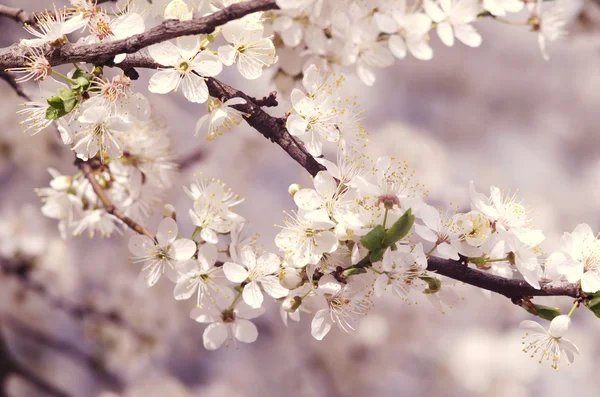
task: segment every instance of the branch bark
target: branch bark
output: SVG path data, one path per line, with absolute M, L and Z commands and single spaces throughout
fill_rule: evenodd
M 46 48 L 46 57 L 52 66 L 76 62 L 86 62 L 96 64 L 110 64 L 116 55 L 134 53 L 146 47 L 181 36 L 212 33 L 216 28 L 228 22 L 256 12 L 277 9 L 276 0 L 252 0 L 234 4 L 212 14 L 187 21 L 181 21 L 173 19 L 169 19 L 143 33 L 135 35 L 125 39 L 97 44 L 83 45 L 66 44 L 56 49 Z M 0 53 L 0 69 L 12 68 L 23 66 L 27 49 L 14 45 L 4 49 Z
M 114 216 L 120 220 L 126 225 L 137 233 L 148 236 L 152 239 L 155 237 L 142 226 L 127 216 L 121 211 L 115 207 L 103 188 L 99 184 L 94 175 L 94 170 L 89 161 L 86 162 L 76 157 L 75 163 L 78 168 L 82 171 L 84 176 L 90 183 L 94 191 L 100 200 L 106 212 Z

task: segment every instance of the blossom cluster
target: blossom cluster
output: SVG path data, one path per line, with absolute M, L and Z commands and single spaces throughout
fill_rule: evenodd
M 481 19 L 488 17 L 500 22 L 527 26 L 537 33 L 543 58 L 548 59 L 546 43 L 564 37 L 564 5 L 558 0 L 551 6 L 542 8 L 542 0 L 525 1 L 519 0 L 385 0 L 365 1 L 343 0 L 328 1 L 318 0 L 278 0 L 277 3 L 281 10 L 276 12 L 272 27 L 281 40 L 281 44 L 289 49 L 285 54 L 289 59 L 280 64 L 280 83 L 284 86 L 294 82 L 292 78 L 312 64 L 344 71 L 353 69 L 365 85 L 374 85 L 377 69 L 391 66 L 396 59 L 403 59 L 409 54 L 420 60 L 432 60 L 433 50 L 429 43 L 431 31 L 435 29 L 437 36 L 444 45 L 451 47 L 458 41 L 469 47 L 479 47 L 482 42 L 482 37 L 474 25 Z M 518 14 L 522 11 L 528 15 L 522 22 L 503 19 Z
M 497 20 L 526 7 L 522 0 L 426 0 L 409 4 L 401 0 L 358 1 L 278 0 L 279 10 L 270 13 L 258 12 L 228 22 L 209 33 L 149 45 L 148 52 L 157 69 L 149 80 L 148 91 L 162 95 L 179 90 L 190 103 L 207 103 L 208 113 L 197 121 L 196 135 L 207 127 L 209 141 L 243 120 L 249 97 L 217 98 L 208 89 L 225 67 L 235 65 L 241 77 L 253 81 L 276 62 L 289 78 L 301 77 L 302 87 L 290 90 L 292 108 L 281 121 L 293 140 L 326 169 L 314 175 L 312 187 L 289 186 L 297 208 L 288 214 L 273 242 L 280 252 L 266 252 L 248 232 L 248 221 L 233 210 L 243 201 L 219 180 L 201 177 L 184 191 L 191 200 L 188 216 L 194 229 L 190 236 L 182 236 L 174 208 L 168 205 L 155 234 L 139 228 L 129 240 L 132 262 L 138 266 L 145 283 L 152 288 L 166 273 L 176 300 L 195 300 L 190 317 L 205 325 L 204 346 L 215 350 L 224 344 L 256 341 L 259 332 L 252 320 L 265 312 L 266 296 L 278 301 L 283 322 L 298 321 L 302 312 L 311 317 L 311 335 L 321 341 L 334 327 L 351 332 L 381 297 L 389 293 L 411 303 L 424 297 L 442 312 L 459 300 L 448 280 L 428 269 L 432 260 L 448 261 L 506 278 L 521 278 L 534 289 L 580 282 L 586 305 L 595 313 L 600 313 L 600 255 L 600 244 L 587 225 L 579 225 L 572 234 L 565 234 L 561 251 L 542 259 L 543 232 L 535 228 L 527 208 L 515 197 L 492 186 L 488 197 L 470 186 L 470 211 L 446 212 L 426 203 L 427 195 L 406 164 L 392 157 L 369 158 L 362 153 L 366 134 L 357 100 L 344 92 L 344 70 L 352 67 L 367 86 L 375 81 L 375 68 L 388 66 L 409 53 L 423 61 L 433 57 L 428 34 L 434 27 L 442 43 L 452 47 L 455 39 L 474 48 L 483 41 L 472 23 L 488 15 Z M 58 221 L 62 238 L 86 232 L 106 236 L 121 232 L 127 222 L 114 212 L 117 207 L 127 219 L 143 223 L 171 186 L 174 168 L 169 137 L 144 95 L 135 91 L 129 73 L 106 77 L 103 66 L 78 63 L 63 75 L 46 58 L 46 48 L 65 45 L 69 33 L 78 32 L 83 35 L 74 46 L 109 42 L 129 38 L 146 30 L 144 17 L 131 4 L 110 13 L 91 0 L 72 0 L 73 7 L 38 16 L 37 28 L 26 27 L 36 38 L 20 41 L 27 51 L 25 66 L 11 71 L 24 74 L 18 81 L 55 82 L 61 86 L 43 102 L 30 102 L 20 113 L 26 116 L 27 129 L 35 133 L 54 125 L 63 140 L 88 167 L 72 176 L 51 169 L 50 187 L 39 189 L 43 214 Z M 564 338 L 573 310 L 568 315 L 526 301 L 522 304 L 531 312 L 552 321 L 548 332 L 527 322 L 523 326 L 535 332 L 525 351 L 541 352 L 557 369 L 562 351 L 571 362 L 576 348 Z M 540 1 L 533 3 L 526 24 L 537 30 L 544 55 L 546 42 L 562 35 L 563 20 L 557 17 L 560 4 L 542 12 Z M 184 0 L 172 0 L 163 10 L 164 19 L 186 21 L 195 16 Z M 203 12 L 215 12 L 237 1 L 214 1 Z M 333 147 L 337 157 L 334 163 L 323 156 L 327 144 Z M 128 61 L 125 53 L 111 59 L 116 66 Z

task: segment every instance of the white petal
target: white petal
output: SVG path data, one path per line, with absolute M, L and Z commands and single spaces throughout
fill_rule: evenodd
M 248 273 L 246 269 L 240 265 L 235 263 L 230 262 L 226 262 L 223 266 L 223 270 L 227 279 L 231 281 L 236 283 L 240 283 L 244 281 L 248 278 Z
M 308 120 L 297 114 L 293 114 L 288 117 L 286 123 L 286 127 L 289 133 L 294 136 L 301 136 L 305 134 L 308 126 Z
M 180 54 L 178 48 L 172 42 L 166 41 L 161 43 L 153 45 L 148 48 L 148 51 L 150 55 L 154 60 L 157 63 L 164 66 L 172 66 L 176 65 L 180 58 Z
M 160 222 L 156 235 L 156 239 L 160 246 L 164 248 L 173 243 L 177 237 L 178 231 L 178 227 L 176 223 L 171 217 L 165 218 Z
M 206 83 L 203 78 L 190 73 L 183 79 L 182 86 L 182 90 L 183 94 L 190 102 L 197 103 L 203 103 L 207 100 L 209 95 L 208 90 Z
M 173 242 L 172 247 L 174 250 L 174 258 L 179 261 L 181 260 L 185 260 L 189 259 L 195 254 L 197 247 L 195 242 L 191 240 L 187 239 L 179 239 Z
M 442 42 L 446 45 L 450 47 L 453 46 L 454 42 L 454 34 L 452 28 L 452 27 L 449 23 L 445 22 L 438 24 L 436 30 L 439 37 Z
M 318 247 L 322 252 L 329 253 L 333 252 L 337 249 L 338 245 L 338 241 L 334 233 L 328 231 L 324 231 L 314 236 L 314 240 Z
M 314 338 L 318 340 L 322 340 L 327 334 L 330 331 L 332 324 L 328 309 L 322 309 L 317 312 L 314 317 L 311 323 L 311 333 Z
M 174 289 L 174 298 L 177 300 L 184 300 L 189 299 L 193 295 L 197 288 L 197 284 L 191 284 L 189 279 L 183 279 L 177 283 Z
M 282 298 L 288 295 L 289 290 L 282 286 L 279 280 L 278 276 L 267 276 L 261 278 L 260 281 L 263 288 L 267 294 L 276 299 Z
M 264 299 L 262 292 L 257 282 L 253 281 L 245 286 L 243 290 L 242 296 L 244 300 L 249 306 L 253 308 L 257 308 L 261 307 Z
M 550 335 L 556 338 L 560 338 L 564 336 L 567 332 L 571 324 L 571 318 L 567 315 L 559 315 L 552 320 L 548 332 Z
M 150 252 L 154 250 L 155 245 L 154 241 L 147 236 L 143 235 L 134 235 L 130 238 L 128 246 L 130 251 L 136 256 L 143 257 L 147 256 Z
M 174 70 L 164 70 L 156 72 L 150 79 L 149 82 L 148 90 L 153 93 L 164 94 L 168 93 L 174 90 L 177 86 L 179 79 L 179 73 Z
M 223 323 L 211 323 L 205 330 L 203 334 L 203 338 L 204 346 L 207 350 L 216 350 L 224 343 L 228 336 L 228 331 L 227 326 Z
M 232 330 L 236 339 L 242 342 L 247 343 L 252 343 L 257 340 L 258 335 L 258 331 L 255 325 L 251 322 L 247 320 L 243 319 L 239 319 L 232 325 Z
M 191 66 L 193 70 L 203 76 L 212 77 L 218 75 L 222 70 L 223 66 L 221 61 L 217 55 L 215 55 L 209 51 L 203 51 L 194 59 Z

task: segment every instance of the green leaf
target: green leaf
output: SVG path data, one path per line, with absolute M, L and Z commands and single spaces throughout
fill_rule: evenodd
M 54 96 L 46 99 L 48 104 L 52 107 L 56 109 L 62 109 L 64 108 L 63 101 L 59 96 Z
M 439 292 L 441 289 L 442 282 L 438 279 L 437 278 L 424 276 L 425 277 L 420 277 L 420 279 L 428 283 L 428 288 L 426 288 L 423 292 L 423 293 L 428 294 L 433 294 Z
M 517 304 L 530 313 L 546 320 L 550 321 L 561 314 L 559 309 L 557 308 L 541 305 L 535 304 L 529 300 L 522 300 Z
M 73 99 L 66 100 L 63 102 L 64 106 L 64 111 L 67 113 L 71 112 L 78 102 L 76 98 L 71 98 Z
M 360 243 L 366 248 L 370 251 L 375 251 L 382 248 L 382 242 L 386 233 L 385 228 L 381 225 L 376 225 L 371 231 L 361 238 Z
M 78 81 L 79 78 L 82 78 L 86 80 L 87 81 L 91 80 L 94 77 L 89 73 L 88 73 L 82 69 L 77 69 L 74 73 L 72 77 L 73 80 Z
M 385 248 L 379 248 L 379 249 L 372 251 L 371 252 L 369 258 L 370 262 L 373 263 L 380 261 L 383 257 L 385 252 Z
M 72 90 L 61 87 L 62 88 L 58 88 L 57 93 L 60 98 L 64 101 L 75 97 L 75 95 Z
M 85 90 L 89 87 L 90 83 L 88 80 L 83 77 L 77 77 L 79 78 L 75 79 L 76 83 L 71 85 L 71 88 L 74 90 Z
M 585 306 L 590 310 L 598 317 L 600 317 L 600 296 L 592 298 L 592 299 L 585 302 Z
M 47 108 L 46 113 L 46 119 L 51 120 L 55 120 L 67 114 L 63 109 L 58 109 L 51 106 Z
M 394 244 L 400 240 L 408 234 L 412 227 L 414 223 L 414 216 L 410 207 L 386 232 L 382 243 L 384 247 L 388 247 Z

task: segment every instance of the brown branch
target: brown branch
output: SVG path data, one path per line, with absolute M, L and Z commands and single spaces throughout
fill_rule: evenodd
M 38 21 L 35 16 L 35 13 L 30 13 L 23 9 L 22 8 L 12 7 L 0 4 L 0 17 L 6 17 L 11 19 L 23 25 L 27 24 L 32 25 L 37 25 Z M 97 0 L 97 6 L 103 3 L 112 2 L 116 2 L 119 0 Z
M 18 96 L 23 98 L 28 101 L 31 101 L 30 97 L 25 92 L 19 84 L 11 74 L 3 70 L 0 70 L 0 78 L 4 80 L 15 91 Z
M 9 18 L 21 24 L 35 24 L 35 20 L 34 16 L 30 14 L 22 8 L 11 7 L 4 5 L 0 4 L 0 16 Z
M 274 0 L 254 0 L 236 4 L 208 16 L 183 22 L 168 20 L 144 33 L 122 40 L 110 43 L 79 46 L 68 44 L 47 53 L 47 58 L 53 66 L 73 62 L 86 62 L 98 65 L 118 66 L 131 76 L 136 76 L 135 67 L 154 68 L 160 67 L 148 56 L 137 51 L 142 48 L 183 35 L 210 33 L 217 27 L 229 21 L 254 12 L 275 9 L 276 5 Z M 213 78 L 208 78 L 207 83 L 211 95 L 225 101 L 235 97 L 244 98 L 248 103 L 234 107 L 247 114 L 246 122 L 258 131 L 266 138 L 279 145 L 297 162 L 313 176 L 325 169 L 305 148 L 292 137 L 286 129 L 284 119 L 271 116 L 262 110 L 260 106 L 268 106 L 276 100 L 274 95 L 258 100 Z M 560 295 L 577 297 L 579 289 L 574 283 L 563 287 L 544 287 L 538 291 L 524 281 L 507 279 L 476 269 L 472 269 L 457 261 L 429 258 L 428 269 L 440 274 L 471 285 L 498 293 L 510 298 L 516 298 L 524 296 L 555 296 Z M 78 164 L 86 176 L 108 212 L 116 216 L 138 233 L 151 236 L 147 231 L 116 209 L 92 175 L 92 168 L 86 162 L 78 161 Z M 23 55 L 13 46 L 0 53 L 0 67 L 18 67 L 23 65 Z M 117 65 L 113 64 L 113 57 L 122 53 L 129 54 L 124 62 Z
M 55 49 L 47 48 L 45 56 L 52 66 L 76 62 L 86 62 L 94 64 L 110 64 L 116 55 L 134 53 L 146 47 L 178 37 L 189 35 L 206 34 L 212 33 L 216 28 L 230 21 L 238 19 L 248 14 L 277 8 L 276 0 L 252 0 L 234 4 L 212 14 L 187 21 L 181 21 L 173 19 L 169 19 L 143 33 L 135 35 L 125 39 L 98 44 L 82 45 L 67 44 Z M 23 66 L 26 49 L 13 45 L 0 52 L 0 69 L 19 67 Z
M 177 162 L 180 171 L 185 170 L 197 163 L 205 159 L 206 153 L 203 149 L 198 149 L 185 156 Z
M 106 212 L 114 216 L 120 220 L 126 225 L 137 233 L 142 235 L 146 235 L 152 239 L 155 237 L 142 226 L 127 216 L 121 211 L 115 207 L 103 188 L 99 184 L 94 175 L 94 169 L 90 163 L 92 160 L 87 162 L 77 158 L 75 161 L 75 165 L 82 171 L 85 178 L 89 181 L 92 188 L 100 200 Z
M 544 286 L 540 289 L 536 289 L 524 280 L 509 279 L 489 273 L 484 271 L 471 268 L 458 261 L 433 257 L 428 258 L 428 265 L 427 269 L 441 275 L 487 290 L 500 294 L 508 298 L 518 298 L 528 296 L 569 296 L 575 298 L 579 297 L 580 293 L 579 286 L 573 283 L 558 287 L 552 286 Z
M 256 99 L 214 78 L 208 78 L 206 82 L 211 96 L 218 98 L 224 101 L 236 97 L 245 99 L 247 104 L 233 106 L 247 115 L 246 122 L 268 139 L 277 144 L 313 176 L 326 168 L 315 160 L 313 156 L 306 150 L 304 146 L 291 136 L 285 127 L 285 119 L 274 117 L 265 112 L 258 103 Z M 124 61 L 116 65 L 110 61 L 107 66 L 116 66 L 130 72 L 136 68 L 165 68 L 165 66 L 156 64 L 150 56 L 139 51 L 138 53 L 128 55 Z M 263 103 L 272 103 L 276 98 L 272 92 L 268 97 L 258 100 L 264 106 L 268 106 Z

